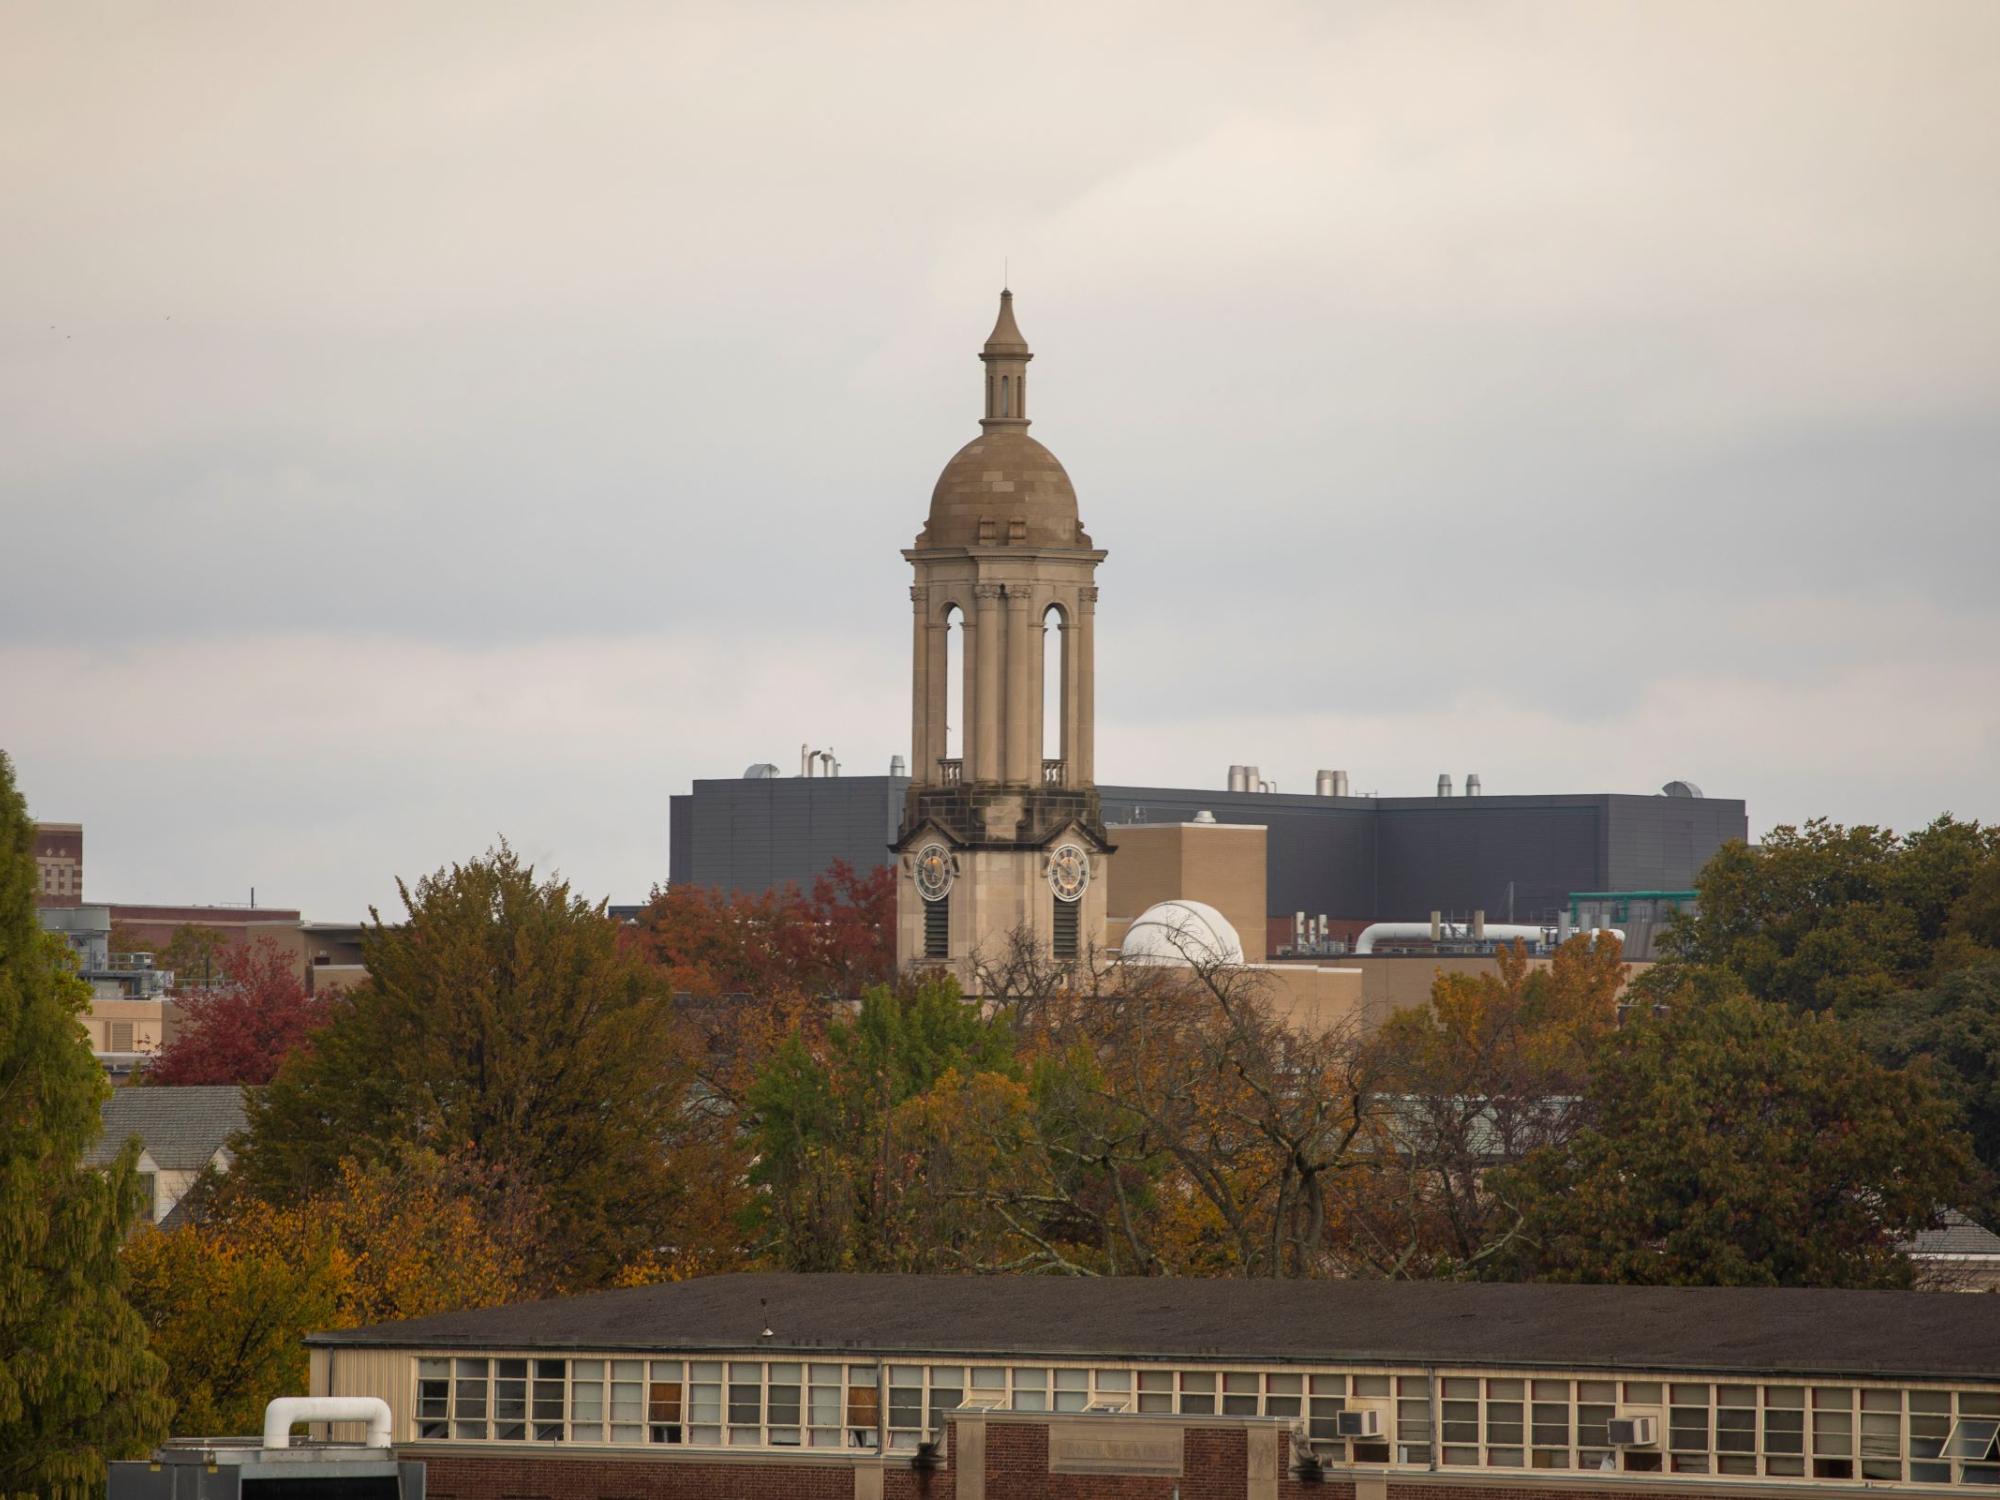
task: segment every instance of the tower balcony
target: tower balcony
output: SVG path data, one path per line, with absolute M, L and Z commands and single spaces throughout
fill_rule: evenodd
M 1058 788 L 1066 785 L 1066 760 L 1059 758 L 1045 758 L 1042 762 L 1042 784 L 1046 787 Z

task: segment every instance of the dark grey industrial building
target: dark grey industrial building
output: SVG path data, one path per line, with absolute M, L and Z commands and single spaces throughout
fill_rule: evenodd
M 1377 798 L 1100 785 L 1104 816 L 1115 841 L 1117 824 L 1187 821 L 1202 810 L 1224 823 L 1262 824 L 1268 828 L 1268 915 L 1323 914 L 1336 921 L 1421 920 L 1434 910 L 1463 915 L 1482 909 L 1492 921 L 1554 922 L 1573 892 L 1685 890 L 1722 843 L 1748 838 L 1746 805 L 1742 800 L 1689 796 L 1594 794 Z M 771 777 L 694 781 L 691 793 L 670 798 L 669 881 L 753 894 L 790 883 L 805 888 L 837 858 L 866 870 L 885 863 L 899 825 L 908 779 L 900 776 Z

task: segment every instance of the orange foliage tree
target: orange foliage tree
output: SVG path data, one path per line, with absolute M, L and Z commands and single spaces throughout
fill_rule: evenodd
M 1489 1171 L 1521 1160 L 1535 1149 L 1563 1145 L 1577 1130 L 1588 1071 L 1599 1043 L 1614 1028 L 1626 971 L 1617 939 L 1585 934 L 1562 945 L 1546 966 L 1532 963 L 1519 943 L 1500 949 L 1494 974 L 1439 973 L 1426 1006 L 1392 1014 L 1371 1043 L 1382 1092 L 1376 1180 L 1355 1205 L 1352 1246 L 1357 1268 L 1384 1275 L 1425 1277 L 1471 1273 L 1505 1247 L 1521 1218 L 1515 1207 L 1493 1190 Z
M 514 1213 L 497 1221 L 490 1207 L 496 1194 L 482 1167 L 418 1152 L 407 1155 L 395 1169 L 343 1160 L 334 1187 L 283 1207 L 216 1187 L 206 1216 L 170 1230 L 145 1229 L 123 1252 L 134 1304 L 147 1324 L 154 1348 L 167 1361 L 176 1432 L 218 1434 L 255 1430 L 265 1402 L 306 1388 L 305 1333 L 517 1301 L 529 1291 L 536 1209 L 532 1195 L 514 1191 Z

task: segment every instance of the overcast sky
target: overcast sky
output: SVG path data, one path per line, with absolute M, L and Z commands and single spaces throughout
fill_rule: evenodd
M 908 546 L 940 466 L 976 429 L 981 343 L 1006 260 L 1036 361 L 1036 433 L 1064 460 L 1100 546 L 1098 773 L 1107 781 L 1217 787 L 1236 760 L 1295 790 L 1336 766 L 1361 790 L 1413 795 L 1477 770 L 1488 792 L 1652 791 L 1676 776 L 1748 802 L 1753 833 L 1816 814 L 1910 828 L 1941 812 L 2000 819 L 2000 8 L 1993 0 L 1763 3 L 854 4 L 0 4 L 0 733 L 36 815 L 87 825 L 87 894 L 106 899 L 269 902 L 340 920 L 500 835 L 592 894 L 633 901 L 664 877 L 669 794 L 825 744 L 856 774 L 907 752 Z

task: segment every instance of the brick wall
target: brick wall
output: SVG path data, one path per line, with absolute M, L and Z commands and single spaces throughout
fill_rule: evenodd
M 958 1500 L 975 1487 L 961 1484 L 954 1422 L 949 1445 L 953 1465 L 930 1473 L 914 1471 L 900 1454 L 877 1466 L 872 1459 L 819 1461 L 779 1454 L 710 1459 L 690 1454 L 640 1450 L 628 1456 L 491 1449 L 442 1454 L 434 1447 L 407 1448 L 400 1456 L 426 1462 L 428 1500 L 879 1500 Z M 985 1422 L 984 1500 L 1173 1500 L 1228 1500 L 1275 1493 L 1279 1500 L 1633 1500 L 1640 1486 L 1553 1484 L 1535 1477 L 1506 1478 L 1478 1473 L 1424 1477 L 1337 1477 L 1309 1485 L 1285 1476 L 1259 1487 L 1248 1475 L 1251 1434 L 1247 1425 L 1184 1426 L 1181 1475 L 1051 1474 L 1048 1424 L 1012 1416 Z M 1692 1500 L 1750 1500 L 1755 1491 L 1697 1479 L 1683 1486 Z M 1646 1475 L 1645 1491 L 1658 1494 L 1659 1479 Z M 1835 1489 L 1791 1491 L 1833 1497 Z

